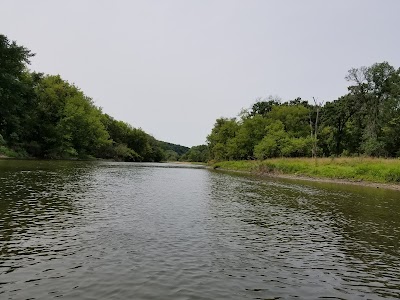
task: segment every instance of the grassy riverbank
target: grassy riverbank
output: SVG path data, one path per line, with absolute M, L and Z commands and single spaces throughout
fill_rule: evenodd
M 357 158 L 318 158 L 317 160 L 309 158 L 280 158 L 278 159 L 269 159 L 262 161 L 226 161 L 213 164 L 214 168 L 247 172 L 258 174 L 266 174 L 277 175 L 284 174 L 289 175 L 304 176 L 316 178 L 338 179 L 354 181 L 364 181 L 382 183 L 400 183 L 400 159 Z

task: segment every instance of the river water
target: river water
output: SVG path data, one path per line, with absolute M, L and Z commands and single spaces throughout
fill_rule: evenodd
M 261 178 L 176 165 L 99 162 L 65 162 L 0 160 L 0 299 L 278 299 L 400 299 L 400 192 L 362 187 Z

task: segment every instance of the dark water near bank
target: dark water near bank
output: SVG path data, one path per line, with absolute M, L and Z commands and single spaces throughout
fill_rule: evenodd
M 369 188 L 316 183 L 302 183 L 284 180 L 261 180 L 255 177 L 190 168 L 168 168 L 164 165 L 94 162 L 0 161 L 0 299 L 292 299 L 400 299 L 400 193 Z

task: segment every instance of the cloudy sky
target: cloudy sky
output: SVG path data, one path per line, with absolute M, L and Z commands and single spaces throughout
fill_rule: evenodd
M 0 32 L 38 54 L 32 59 L 31 69 L 51 74 L 59 74 L 65 79 L 77 85 L 107 113 L 136 127 L 140 127 L 158 139 L 188 146 L 204 143 L 217 117 L 234 117 L 244 108 L 248 108 L 259 97 L 278 94 L 284 101 L 296 98 L 310 99 L 314 96 L 321 101 L 331 101 L 346 93 L 347 83 L 344 78 L 348 69 L 384 61 L 400 68 L 400 46 L 399 23 L 400 0 L 334 0 L 287 1 L 249 0 L 156 0 L 131 1 L 116 0 L 102 1 L 98 0 L 30 1 L 0 1 Z

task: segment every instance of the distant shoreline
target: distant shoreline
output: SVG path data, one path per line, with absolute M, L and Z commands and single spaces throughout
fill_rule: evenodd
M 313 166 L 313 159 L 302 158 L 304 159 L 274 159 L 263 161 L 230 161 L 215 163 L 209 167 L 218 171 L 222 171 L 235 172 L 245 174 L 250 174 L 262 177 L 279 178 L 318 182 L 341 184 L 363 186 L 367 187 L 378 188 L 400 191 L 400 184 L 395 182 L 379 182 L 377 176 L 377 180 L 373 180 L 374 177 L 367 172 L 357 176 L 358 169 L 365 168 L 365 164 L 372 169 L 371 173 L 375 176 L 373 166 L 380 165 L 382 172 L 386 172 L 390 176 L 395 176 L 397 173 L 393 166 L 388 172 L 387 161 L 377 159 L 372 161 L 367 158 L 366 162 L 361 159 L 352 158 L 346 159 L 337 159 L 338 161 L 326 159 L 318 159 L 321 165 L 317 166 Z M 349 168 L 355 174 L 354 177 L 348 177 L 353 174 L 345 174 L 341 168 L 343 167 L 343 161 L 346 163 L 347 173 Z M 330 171 L 334 170 L 333 174 L 336 178 L 324 175 L 324 167 Z M 296 163 L 301 162 L 303 170 L 296 169 Z
M 270 172 L 260 173 L 256 172 L 235 170 L 222 168 L 216 168 L 208 167 L 217 171 L 228 172 L 233 172 L 241 174 L 249 174 L 258 176 L 266 178 L 277 178 L 299 180 L 304 181 L 315 182 L 330 183 L 350 185 L 365 186 L 367 187 L 378 188 L 400 191 L 400 185 L 396 184 L 391 184 L 381 183 L 362 181 L 356 181 L 345 179 L 318 178 L 298 175 L 282 174 L 274 173 Z

